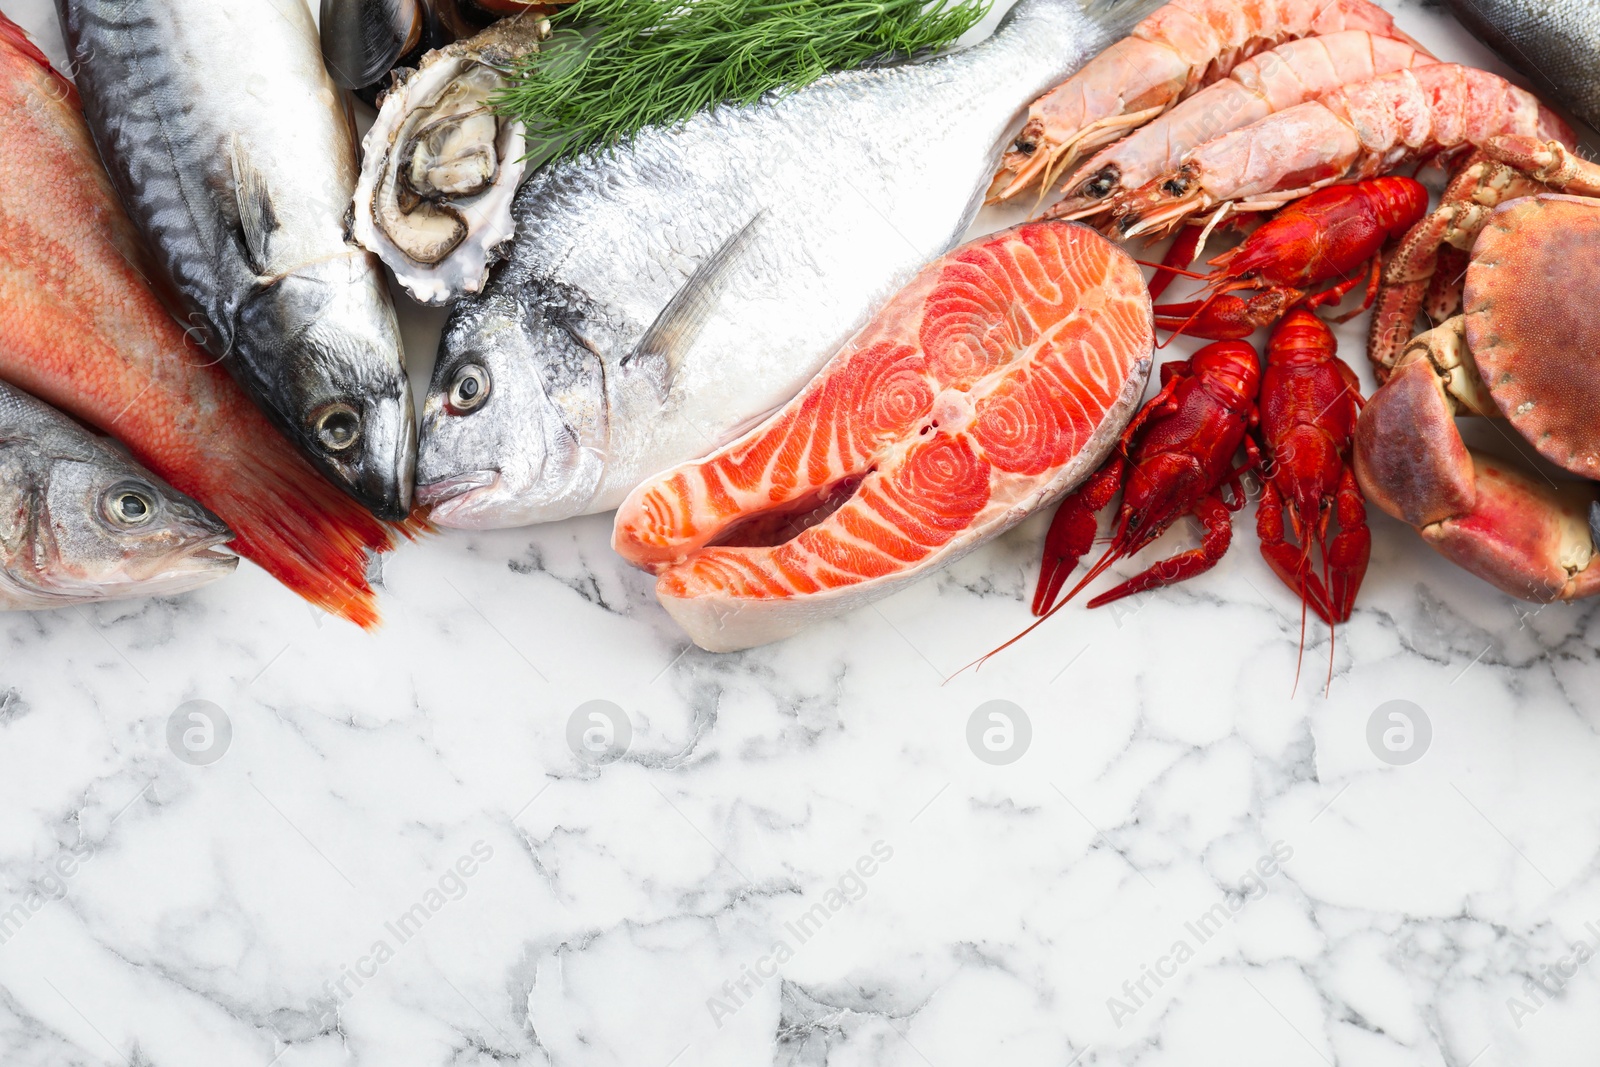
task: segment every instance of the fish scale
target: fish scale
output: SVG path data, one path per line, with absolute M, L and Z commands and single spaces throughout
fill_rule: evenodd
M 718 106 L 673 128 L 647 128 L 626 145 L 544 167 L 526 182 L 513 209 L 519 236 L 482 291 L 459 302 L 446 326 L 423 418 L 417 494 L 441 525 L 488 527 L 547 521 L 614 508 L 643 477 L 723 443 L 790 398 L 890 295 L 959 239 L 979 208 L 983 187 L 1017 114 L 1028 101 L 1078 67 L 1150 5 L 1131 2 L 1087 17 L 1075 0 L 1022 0 L 990 39 L 966 50 L 926 61 L 831 75 L 803 89 L 748 107 Z M 681 290 L 702 285 L 713 293 L 710 312 L 667 357 L 668 375 L 631 371 L 625 360 Z M 700 267 L 754 218 L 757 229 L 743 254 L 715 279 L 700 278 Z M 576 321 L 552 322 L 550 290 L 571 294 L 583 305 Z M 452 401 L 452 388 L 465 376 L 488 384 L 467 409 Z M 566 391 L 553 396 L 549 383 L 558 377 Z

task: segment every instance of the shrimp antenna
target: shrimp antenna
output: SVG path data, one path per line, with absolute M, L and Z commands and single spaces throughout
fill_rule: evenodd
M 969 669 L 978 669 L 990 659 L 1019 642 L 1050 619 L 1070 601 L 1071 593 L 1069 596 L 1058 601 L 1043 615 L 1023 630 L 999 646 L 963 667 L 949 677 L 952 679 Z
M 1226 201 L 1210 217 L 1203 227 L 1195 245 L 1194 255 L 1198 257 L 1214 229 L 1232 212 L 1234 201 Z
M 1295 680 L 1291 692 L 1291 700 L 1297 692 L 1299 681 L 1302 673 L 1307 623 L 1307 607 L 1313 590 L 1303 577 L 1300 584 L 1301 592 L 1301 609 L 1299 642 Z M 1305 538 L 1301 539 L 1301 562 L 1300 573 L 1307 576 L 1310 572 L 1311 542 Z M 1299 524 L 1297 511 L 1289 510 L 1291 527 L 1297 528 Z M 1296 528 L 1296 537 L 1301 536 Z M 1328 685 L 1331 685 L 1331 672 Z
M 1069 591 L 1063 599 L 1063 603 L 1071 600 L 1089 584 L 1103 574 L 1108 568 L 1126 555 L 1126 549 L 1121 547 L 1114 540 L 1103 555 L 1089 569 L 1076 585 Z

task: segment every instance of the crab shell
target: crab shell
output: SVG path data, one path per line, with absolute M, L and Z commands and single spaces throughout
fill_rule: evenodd
M 357 242 L 381 258 L 412 297 L 427 305 L 446 305 L 481 288 L 489 270 L 515 232 L 511 206 L 526 171 L 526 133 L 521 122 L 496 114 L 488 101 L 502 87 L 515 60 L 537 49 L 537 42 L 550 34 L 547 20 L 533 14 L 503 20 L 476 36 L 428 53 L 415 71 L 396 70 L 393 84 L 380 100 L 379 115 L 364 141 L 362 172 L 353 200 L 353 233 Z
M 1412 524 L 1439 553 L 1511 595 L 1541 603 L 1600 594 L 1600 558 L 1591 526 L 1600 498 L 1593 481 L 1600 478 L 1600 376 L 1595 373 L 1594 354 L 1600 350 L 1600 282 L 1588 267 L 1600 245 L 1600 200 L 1548 193 L 1507 202 L 1495 211 L 1474 245 L 1464 293 L 1465 315 L 1417 337 L 1408 346 L 1387 382 L 1366 403 L 1358 422 L 1352 455 L 1357 478 L 1370 499 L 1389 514 Z M 1547 459 L 1591 481 L 1550 482 L 1468 449 L 1456 425 L 1456 414 L 1499 412 Z
M 1467 342 L 1480 374 L 1500 411 L 1545 459 L 1588 480 L 1600 480 L 1600 334 L 1600 279 L 1593 268 L 1600 250 L 1600 200 L 1558 194 L 1543 194 L 1507 202 L 1493 213 L 1473 246 L 1464 295 Z

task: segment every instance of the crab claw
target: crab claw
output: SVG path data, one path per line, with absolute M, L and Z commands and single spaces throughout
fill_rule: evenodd
M 1545 141 L 1523 135 L 1500 135 L 1489 139 L 1484 145 L 1483 154 L 1527 173 L 1537 180 L 1558 189 L 1587 196 L 1600 195 L 1600 166 L 1576 155 L 1558 140 Z
M 1447 390 L 1447 382 L 1461 378 L 1460 369 L 1447 366 L 1457 354 L 1447 350 L 1453 325 L 1423 335 L 1409 348 L 1385 384 L 1367 401 L 1357 424 L 1353 455 L 1356 477 L 1369 499 L 1389 514 L 1416 527 L 1429 544 L 1448 559 L 1513 596 L 1537 602 L 1572 599 L 1600 593 L 1600 558 L 1589 525 L 1590 512 L 1600 501 L 1593 484 L 1576 482 L 1558 485 L 1537 481 L 1465 446 L 1454 421 L 1459 409 L 1466 407 Z

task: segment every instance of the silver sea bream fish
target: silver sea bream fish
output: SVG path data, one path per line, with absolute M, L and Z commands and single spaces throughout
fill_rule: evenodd
M 37 610 L 102 600 L 184 593 L 234 571 L 238 558 L 219 547 L 233 538 L 222 522 L 195 501 L 171 488 L 119 449 L 38 400 L 0 382 L 0 610 Z
M 414 415 L 394 312 L 377 261 L 345 239 L 345 215 L 358 178 L 354 132 L 346 103 L 324 70 L 315 26 L 304 0 L 56 0 L 89 126 L 125 207 L 154 250 L 157 263 L 190 312 L 188 325 L 319 468 L 382 518 L 400 519 L 410 511 L 415 449 Z
M 1445 4 L 1467 29 L 1499 53 L 1501 57 L 1531 79 L 1534 89 L 1563 105 L 1594 128 L 1600 128 L 1600 3 L 1595 0 L 1445 0 Z
M 513 209 L 517 232 L 512 252 L 479 293 L 457 304 L 447 324 L 424 412 L 418 463 L 418 500 L 442 526 L 508 527 L 612 509 L 646 476 L 713 450 L 792 397 L 891 294 L 958 240 L 976 213 L 995 162 L 1021 109 L 1112 41 L 1141 13 L 1139 3 L 1087 14 L 1076 0 L 1021 0 L 988 41 L 927 61 L 831 75 L 801 90 L 748 107 L 718 106 L 672 128 L 647 128 L 629 144 L 544 167 L 524 184 Z

